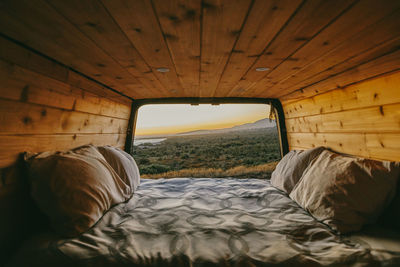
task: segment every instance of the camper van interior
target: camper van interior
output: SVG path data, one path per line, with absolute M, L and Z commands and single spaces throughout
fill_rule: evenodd
M 0 266 L 345 266 L 400 266 L 400 0 L 0 0 Z M 269 178 L 257 178 L 250 174 L 240 177 L 211 177 L 200 176 L 147 178 L 140 164 L 154 160 L 138 154 L 134 141 L 138 114 L 146 106 L 157 105 L 161 108 L 173 104 L 189 104 L 193 106 L 233 104 L 261 104 L 270 106 L 268 116 L 277 126 L 276 166 Z M 172 160 L 175 154 L 165 152 L 163 160 Z M 221 162 L 223 150 L 216 152 Z

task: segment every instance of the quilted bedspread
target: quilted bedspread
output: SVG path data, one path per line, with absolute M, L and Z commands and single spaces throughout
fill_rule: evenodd
M 129 202 L 120 204 L 109 210 L 96 225 L 78 238 L 68 239 L 54 239 L 46 243 L 45 247 L 35 246 L 36 251 L 30 255 L 18 257 L 29 261 L 30 265 L 77 266 L 248 266 L 384 266 L 400 266 L 400 253 L 381 258 L 368 246 L 337 235 L 325 225 L 317 221 L 290 199 L 286 194 L 271 186 L 268 180 L 250 179 L 224 179 L 176 178 L 154 180 L 142 179 L 140 187 Z

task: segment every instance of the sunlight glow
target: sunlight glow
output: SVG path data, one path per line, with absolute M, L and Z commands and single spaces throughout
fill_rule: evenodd
M 157 105 L 145 105 L 139 109 L 136 126 L 135 136 L 172 134 L 196 130 L 228 128 L 233 126 L 256 121 L 268 117 L 270 110 L 270 106 L 265 104 L 224 104 L 218 105 L 202 104 L 197 106 L 193 106 L 188 104 L 161 104 Z

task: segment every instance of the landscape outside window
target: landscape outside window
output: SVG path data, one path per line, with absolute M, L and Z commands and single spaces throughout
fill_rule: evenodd
M 278 133 L 275 120 L 269 118 L 270 106 L 265 104 L 232 104 L 210 105 L 162 104 L 164 105 L 146 105 L 141 107 L 138 112 L 134 143 L 133 155 L 138 165 L 142 178 L 204 177 L 270 178 L 271 173 L 280 159 L 280 151 Z

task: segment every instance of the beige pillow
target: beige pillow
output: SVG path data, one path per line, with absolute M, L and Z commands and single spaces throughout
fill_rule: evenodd
M 109 146 L 99 146 L 97 148 L 102 155 L 115 171 L 132 190 L 132 194 L 137 187 L 140 183 L 140 177 L 139 170 L 135 161 L 132 156 L 125 152 L 120 149 Z
M 394 195 L 399 173 L 399 164 L 392 162 L 371 160 L 340 155 L 330 151 L 325 150 L 315 159 L 305 171 L 301 179 L 289 196 L 294 200 L 302 207 L 312 214 L 316 219 L 328 225 L 333 229 L 341 233 L 345 233 L 360 230 L 363 225 L 375 222 L 378 217 L 383 210 L 390 202 Z
M 31 185 L 31 193 L 38 206 L 50 219 L 52 226 L 60 233 L 66 236 L 75 236 L 93 226 L 111 206 L 127 200 L 131 197 L 133 191 L 130 187 L 113 169 L 95 147 L 91 146 L 83 146 L 67 152 L 46 152 L 26 157 L 28 165 L 29 177 Z
M 308 166 L 311 161 L 318 156 L 326 148 L 322 147 L 317 147 L 317 148 L 306 150 L 295 150 L 291 151 L 284 156 L 278 164 L 275 169 L 271 176 L 271 184 L 281 190 L 289 194 L 300 179 L 304 171 Z

